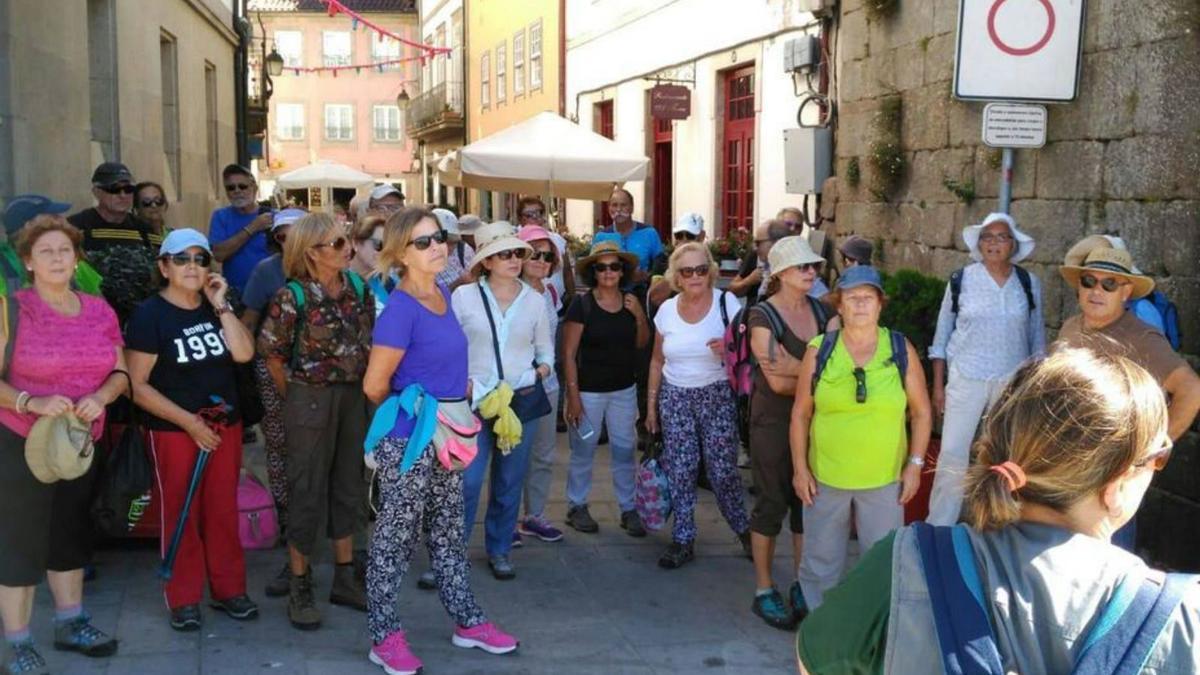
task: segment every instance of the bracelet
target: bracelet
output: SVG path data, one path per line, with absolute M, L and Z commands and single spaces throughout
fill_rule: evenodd
M 925 461 L 923 457 L 919 457 L 914 455 L 910 455 L 907 459 L 907 463 L 911 465 L 922 467 L 925 465 Z
M 28 391 L 21 391 L 16 398 L 14 409 L 19 414 L 27 414 L 28 410 L 27 406 L 32 397 Z
M 215 309 L 215 314 L 219 317 L 226 313 L 232 313 L 233 309 L 230 303 L 227 300 L 223 305 Z

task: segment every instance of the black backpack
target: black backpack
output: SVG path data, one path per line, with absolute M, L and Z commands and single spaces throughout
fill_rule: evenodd
M 96 496 L 91 509 L 92 522 L 100 534 L 114 538 L 126 536 L 139 522 L 149 501 L 149 494 L 154 478 L 154 471 L 146 448 L 138 407 L 130 404 L 130 419 L 116 442 L 109 450 L 100 468 L 96 489 Z M 125 371 L 113 371 L 122 373 L 126 378 L 132 393 L 132 380 Z
M 1033 294 L 1030 273 L 1020 265 L 1013 265 L 1013 269 L 1024 292 L 1026 298 L 1029 313 L 1034 313 L 1037 308 Z M 952 305 L 951 309 L 956 321 L 960 306 L 959 301 L 962 290 L 964 268 L 959 268 L 950 275 L 949 282 Z

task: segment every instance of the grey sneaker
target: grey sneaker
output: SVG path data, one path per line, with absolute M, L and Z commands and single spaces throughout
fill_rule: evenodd
M 214 600 L 210 603 L 211 607 L 227 614 L 230 618 L 241 621 L 258 619 L 259 608 L 247 595 L 243 594 L 222 600 Z
M 569 508 L 566 521 L 568 525 L 580 532 L 587 533 L 596 533 L 599 529 L 598 523 L 591 517 L 587 505 L 581 505 L 579 506 L 573 506 Z
M 86 612 L 73 619 L 65 621 L 55 621 L 55 630 L 54 649 L 59 650 L 77 652 L 89 657 L 105 657 L 110 656 L 118 650 L 118 641 L 95 627 L 90 622 L 90 617 Z
M 507 556 L 493 556 L 489 558 L 488 564 L 494 576 L 497 580 L 511 580 L 516 576 L 514 567 Z
M 285 562 L 282 568 L 272 580 L 265 587 L 264 594 L 268 597 L 283 597 L 289 594 L 291 575 L 290 564 Z
M 427 570 L 419 576 L 417 583 L 418 588 L 425 590 L 437 590 L 437 581 L 435 572 L 432 570 Z
M 320 613 L 316 607 L 312 589 L 312 573 L 310 568 L 304 575 L 298 576 L 293 575 L 290 580 L 288 607 L 287 611 L 289 620 L 293 627 L 305 631 L 315 630 L 320 627 L 321 621 Z
M 627 534 L 632 537 L 640 538 L 646 536 L 647 532 L 640 516 L 636 510 L 630 510 L 622 513 L 620 524 L 621 528 L 626 530 Z
M 10 657 L 2 672 L 6 674 L 17 675 L 25 675 L 29 674 L 44 675 L 48 672 L 45 660 L 36 649 L 32 640 L 27 640 L 11 645 L 10 650 Z
M 354 564 L 335 564 L 335 574 L 329 600 L 331 604 L 349 607 L 363 612 L 367 611 L 367 604 L 365 583 L 357 576 Z

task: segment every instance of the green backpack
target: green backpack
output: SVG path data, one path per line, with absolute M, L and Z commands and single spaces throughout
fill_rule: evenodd
M 305 316 L 306 296 L 301 282 L 294 280 L 288 280 L 286 286 L 292 293 L 295 299 L 297 314 L 297 323 L 294 330 L 290 367 L 294 371 L 299 369 L 299 358 L 298 349 L 300 337 L 303 330 Z M 355 292 L 357 298 L 360 303 L 365 299 L 364 280 L 355 272 L 347 269 L 346 273 Z

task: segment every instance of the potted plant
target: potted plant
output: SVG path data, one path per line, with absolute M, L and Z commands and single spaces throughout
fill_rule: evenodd
M 726 237 L 713 239 L 709 244 L 710 251 L 714 259 L 718 261 L 721 271 L 726 272 L 736 272 L 740 261 L 748 254 L 753 243 L 751 234 L 748 230 L 741 228 L 731 230 Z

